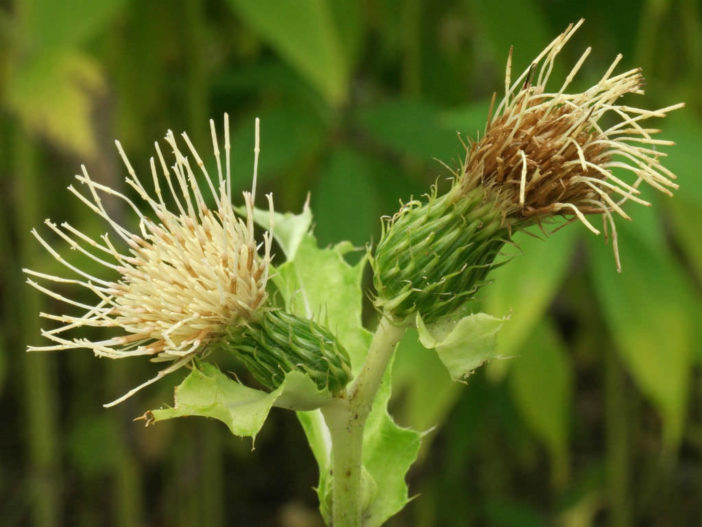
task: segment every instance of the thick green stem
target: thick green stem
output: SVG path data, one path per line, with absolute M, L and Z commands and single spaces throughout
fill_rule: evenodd
M 396 346 L 405 331 L 405 327 L 394 326 L 387 318 L 382 318 L 374 336 L 365 362 L 360 372 L 347 391 L 347 398 L 337 399 L 323 410 L 325 420 L 330 431 L 332 442 L 332 472 L 334 479 L 332 498 L 332 526 L 337 527 L 361 527 L 363 501 L 362 475 L 363 435 L 365 424 L 389 361 Z
M 323 414 L 331 435 L 332 445 L 332 466 L 333 484 L 331 513 L 332 511 L 332 526 L 337 527 L 361 527 L 362 492 L 361 468 L 362 462 L 362 448 L 364 424 L 358 419 L 351 419 L 352 413 L 349 401 L 342 399 L 337 399 L 323 410 Z
M 367 357 L 361 370 L 348 390 L 348 399 L 352 408 L 361 414 L 364 421 L 371 409 L 372 403 L 377 392 L 390 359 L 395 348 L 405 332 L 405 326 L 396 326 L 383 316 L 374 335 Z

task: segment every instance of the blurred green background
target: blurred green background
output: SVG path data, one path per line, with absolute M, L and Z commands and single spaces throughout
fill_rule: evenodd
M 240 191 L 250 185 L 254 115 L 262 119 L 261 188 L 275 193 L 277 209 L 299 211 L 309 190 L 320 244 L 349 239 L 359 246 L 379 236 L 379 218 L 448 173 L 436 160 L 455 166 L 463 151 L 455 132 L 474 137 L 482 129 L 491 94 L 502 89 L 504 65 L 510 44 L 518 71 L 570 22 L 588 20 L 563 52 L 554 76 L 561 78 L 589 44 L 595 48 L 573 88 L 582 89 L 598 79 L 618 52 L 625 54 L 620 69 L 643 66 L 648 94 L 625 102 L 650 109 L 685 100 L 687 107 L 657 125 L 677 144 L 666 165 L 678 174 L 681 188 L 674 199 L 652 195 L 652 208 L 630 207 L 633 223 L 619 222 L 623 273 L 617 275 L 610 247 L 576 224 L 545 241 L 522 236 L 512 262 L 498 270 L 495 284 L 482 290 L 479 307 L 495 315 L 512 314 L 499 344 L 505 359 L 478 371 L 467 387 L 451 385 L 434 358 L 406 339 L 396 362 L 395 414 L 400 422 L 424 430 L 443 422 L 427 436 L 420 463 L 409 473 L 410 492 L 422 494 L 390 523 L 395 526 L 565 526 L 702 525 L 702 177 L 699 160 L 702 132 L 702 11 L 697 0 L 494 1 L 462 0 L 258 0 L 143 2 L 132 0 L 0 1 L 0 297 L 0 523 L 4 526 L 316 526 L 315 464 L 291 412 L 275 412 L 252 448 L 250 442 L 232 438 L 221 424 L 194 418 L 146 428 L 131 419 L 168 401 L 180 373 L 109 411 L 100 406 L 153 374 L 155 366 L 141 361 L 98 361 L 88 352 L 26 354 L 26 344 L 40 344 L 38 312 L 62 309 L 23 284 L 22 266 L 50 272 L 57 267 L 28 233 L 47 216 L 97 234 L 105 228 L 64 189 L 84 162 L 95 179 L 122 189 L 125 173 L 111 142 L 120 137 L 137 171 L 146 171 L 153 144 L 167 129 L 188 130 L 204 159 L 209 157 L 208 118 L 230 113 L 233 126 L 234 182 Z

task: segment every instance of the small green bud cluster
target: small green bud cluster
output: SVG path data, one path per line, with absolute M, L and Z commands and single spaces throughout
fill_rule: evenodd
M 441 196 L 431 195 L 425 203 L 413 201 L 403 206 L 399 212 L 385 224 L 381 238 L 371 262 L 374 270 L 374 284 L 377 291 L 376 307 L 398 321 L 405 321 L 417 311 L 427 323 L 449 314 L 474 297 L 477 290 L 485 283 L 488 272 L 497 265 L 494 260 L 510 234 L 503 224 L 502 211 L 497 201 L 486 199 L 484 191 L 478 188 L 464 195 L 454 186 L 450 192 Z
M 276 389 L 283 381 L 286 374 L 292 371 L 299 371 L 310 377 L 319 389 L 327 389 L 334 394 L 340 392 L 350 380 L 351 374 L 349 355 L 329 330 L 312 321 L 281 310 L 264 310 L 254 320 L 243 326 L 232 326 L 221 343 L 240 360 L 258 382 L 270 389 Z

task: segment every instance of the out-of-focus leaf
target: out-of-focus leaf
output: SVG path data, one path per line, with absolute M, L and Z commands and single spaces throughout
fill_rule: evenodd
M 322 245 L 341 239 L 347 239 L 359 247 L 368 242 L 377 221 L 377 200 L 371 169 L 364 158 L 352 150 L 343 148 L 333 151 L 326 166 L 322 171 L 317 187 L 312 195 L 312 205 L 316 212 L 317 224 L 316 233 Z
M 7 371 L 7 359 L 4 338 L 0 335 L 0 394 L 2 394 L 6 377 Z
M 348 58 L 341 40 L 341 35 L 336 26 L 334 17 L 326 0 L 281 1 L 269 0 L 229 0 L 229 4 L 248 24 L 303 76 L 317 88 L 333 106 L 342 103 L 346 100 L 350 72 Z M 349 9 L 347 13 L 350 17 L 353 11 Z
M 113 468 L 121 447 L 117 433 L 116 421 L 107 412 L 82 418 L 72 425 L 70 435 L 70 441 L 67 441 L 71 463 L 80 468 L 81 472 L 89 476 L 103 475 Z
M 417 318 L 417 330 L 421 344 L 429 349 L 434 349 L 454 381 L 466 381 L 472 372 L 486 361 L 497 357 L 497 335 L 506 319 L 491 316 L 484 313 L 478 313 L 462 317 L 447 317 L 429 325 L 425 325 L 418 313 Z
M 232 99 L 238 96 L 246 98 L 255 93 L 263 99 L 270 98 L 274 100 L 282 99 L 286 101 L 293 101 L 304 104 L 318 113 L 323 114 L 328 111 L 328 106 L 325 100 L 320 97 L 318 91 L 286 64 L 274 56 L 262 57 L 254 63 L 247 65 L 243 64 L 234 69 L 224 70 L 218 75 L 213 88 L 214 92 L 226 100 Z
M 493 283 L 483 289 L 485 296 L 483 306 L 484 311 L 497 315 L 510 315 L 510 320 L 501 333 L 498 344 L 499 354 L 509 356 L 516 354 L 533 328 L 543 316 L 559 286 L 570 260 L 579 225 L 567 226 L 545 239 L 537 239 L 522 233 L 514 237 L 516 247 L 508 246 L 504 252 L 504 257 L 511 260 L 490 274 Z M 491 362 L 489 373 L 494 376 L 501 376 L 511 361 Z
M 30 40 L 33 52 L 51 53 L 59 49 L 72 48 L 79 45 L 89 39 L 111 20 L 117 10 L 124 4 L 126 0 L 102 0 L 94 2 L 85 2 L 81 0 L 31 0 L 26 3 L 22 13 L 23 31 L 23 37 Z
M 27 128 L 46 136 L 60 146 L 69 149 L 82 156 L 91 156 L 96 152 L 90 121 L 91 95 L 103 88 L 103 78 L 97 63 L 79 51 L 78 46 L 93 36 L 112 19 L 113 15 L 123 4 L 125 0 L 108 0 L 97 2 L 34 0 L 20 3 L 17 15 L 20 27 L 14 35 L 22 38 L 13 43 L 14 56 L 12 60 L 13 67 L 8 79 L 6 95 L 8 107 L 16 113 Z
M 644 207 L 634 203 L 626 203 L 623 207 L 633 222 L 634 228 L 629 230 L 629 234 L 637 236 L 640 240 L 650 247 L 656 247 L 666 245 L 666 237 L 664 232 L 660 229 L 661 213 L 660 203 L 672 198 L 668 196 L 662 195 L 650 187 L 642 187 L 640 191 L 639 197 L 647 201 L 653 205 Z M 619 177 L 624 175 L 623 171 L 619 172 L 615 171 L 615 175 Z M 614 256 L 614 250 L 610 244 L 610 253 Z M 618 217 L 617 224 L 623 222 Z M 622 261 L 622 266 L 627 265 Z
M 544 16 L 536 2 L 529 0 L 501 0 L 495 3 L 481 2 L 471 2 L 470 7 L 474 13 L 476 20 L 493 50 L 494 55 L 501 65 L 505 64 L 510 46 L 515 46 L 513 69 L 513 79 L 517 76 L 555 36 L 545 23 Z
M 661 162 L 677 176 L 680 188 L 675 199 L 680 197 L 698 204 L 702 204 L 702 180 L 699 169 L 700 159 L 699 150 L 702 139 L 702 124 L 693 116 L 693 112 L 687 108 L 681 108 L 659 123 L 662 129 L 661 138 L 675 141 L 675 146 L 665 147 L 667 157 Z
M 616 271 L 609 248 L 603 246 L 601 240 L 593 239 L 589 244 L 595 290 L 621 357 L 644 394 L 651 398 L 663 417 L 665 441 L 669 447 L 677 445 L 684 423 L 690 372 L 693 341 L 693 325 L 699 321 L 699 303 L 692 296 L 693 288 L 688 283 L 682 270 L 663 247 L 649 247 L 637 233 L 635 224 L 621 223 L 619 227 L 620 251 L 624 271 L 620 274 Z
M 443 122 L 445 118 L 438 107 L 426 101 L 416 100 L 395 100 L 382 103 L 362 109 L 357 116 L 358 122 L 376 141 L 397 152 L 421 160 L 437 158 L 451 165 L 453 160 L 464 155 L 463 149 L 457 137 L 456 130 Z
M 91 157 L 95 151 L 95 146 L 91 123 L 91 94 L 102 90 L 103 80 L 97 62 L 75 50 L 58 55 L 46 55 L 30 62 L 18 65 L 8 79 L 7 94 L 7 104 L 20 118 L 26 127 L 48 136 L 54 142 L 83 156 Z
M 323 143 L 325 131 L 321 123 L 312 113 L 293 107 L 273 108 L 260 114 L 260 135 L 259 182 L 265 181 L 275 173 L 286 169 L 313 153 Z M 250 187 L 253 175 L 254 147 L 254 118 L 244 119 L 232 132 L 232 186 L 237 187 Z
M 691 116 L 689 109 L 683 108 L 670 116 L 662 126 L 664 126 L 661 138 L 675 141 L 675 146 L 665 148 L 667 156 L 662 163 L 678 177 L 677 183 L 681 186 L 676 197 L 681 197 L 687 201 L 702 205 L 702 179 L 699 174 L 699 148 L 702 141 L 702 124 Z
M 663 197 L 660 201 L 669 207 L 675 228 L 675 234 L 698 276 L 702 278 L 702 243 L 700 243 L 699 224 L 702 217 L 702 178 L 700 172 L 699 150 L 702 143 L 702 125 L 696 120 L 690 117 L 690 112 L 684 109 L 672 115 L 664 124 L 664 131 L 660 136 L 676 141 L 676 146 L 667 149 L 668 157 L 664 160 L 665 166 L 678 176 L 678 181 L 680 188 L 673 199 L 667 199 Z
M 460 107 L 442 110 L 439 115 L 439 121 L 442 127 L 451 130 L 455 130 L 463 136 L 472 140 L 476 140 L 483 135 L 487 118 L 489 106 L 489 100 L 487 100 Z
M 44 57 L 41 61 L 33 62 L 24 66 L 12 76 L 8 88 L 8 105 L 16 111 L 27 126 L 45 134 L 62 146 L 70 148 L 78 153 L 92 155 L 95 147 L 90 123 L 91 101 L 91 93 L 102 89 L 103 80 L 96 62 L 84 55 L 75 52 L 57 57 Z
M 423 347 L 419 341 L 417 331 L 412 329 L 407 331 L 400 343 L 395 356 L 395 364 L 393 370 L 393 391 L 400 396 L 398 412 L 400 422 L 420 431 L 425 431 L 440 423 L 450 410 L 463 388 L 460 384 L 453 383 L 445 367 L 434 352 Z
M 669 208 L 675 228 L 675 234 L 696 274 L 698 280 L 702 280 L 702 244 L 700 234 L 700 221 L 702 221 L 702 203 L 698 204 L 684 199 L 684 196 L 676 196 Z
M 356 0 L 328 0 L 328 6 L 334 21 L 334 25 L 338 31 L 338 37 L 349 71 L 352 71 L 357 62 L 362 50 L 364 38 L 364 23 L 362 9 L 364 5 Z
M 486 512 L 486 516 L 489 525 L 496 527 L 546 527 L 552 525 L 533 508 L 526 505 L 499 498 L 495 498 L 485 503 Z
M 202 363 L 190 373 L 186 379 L 175 388 L 175 404 L 173 408 L 158 409 L 147 412 L 144 417 L 148 424 L 178 417 L 199 416 L 212 418 L 223 421 L 235 436 L 255 438 L 262 427 L 272 407 L 278 405 L 286 408 L 309 409 L 329 401 L 331 396 L 328 392 L 318 390 L 313 381 L 299 371 L 294 371 L 287 374 L 282 384 L 270 393 L 247 387 L 224 374 L 214 364 Z
M 536 325 L 522 347 L 522 353 L 514 359 L 509 375 L 510 386 L 515 404 L 519 409 L 528 425 L 546 446 L 551 456 L 553 466 L 554 480 L 563 483 L 567 474 L 569 427 L 568 418 L 573 389 L 571 365 L 561 342 L 551 324 L 545 320 Z

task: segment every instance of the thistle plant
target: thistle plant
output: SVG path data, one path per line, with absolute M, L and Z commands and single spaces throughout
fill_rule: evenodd
M 662 117 L 682 104 L 652 111 L 616 104 L 624 94 L 642 94 L 643 77 L 639 68 L 612 75 L 622 56 L 618 55 L 597 84 L 582 92 L 573 94 L 565 93 L 592 49 L 587 49 L 573 67 L 557 91 L 548 92 L 547 85 L 556 57 L 583 21 L 571 26 L 542 51 L 516 80 L 511 80 L 511 51 L 507 62 L 504 97 L 495 110 L 493 97 L 484 134 L 481 139 L 468 145 L 464 163 L 454 175 L 451 188 L 444 196 L 430 195 L 426 203 L 413 201 L 405 205 L 386 225 L 375 255 L 375 284 L 379 293 L 375 305 L 400 321 L 416 313 L 431 320 L 447 315 L 469 300 L 483 284 L 503 244 L 517 231 L 559 216 L 579 221 L 595 234 L 601 234 L 586 215 L 600 214 L 611 234 L 617 268 L 621 270 L 614 214 L 630 220 L 622 206 L 627 200 L 649 206 L 639 195 L 642 182 L 668 195 L 676 188 L 675 176 L 659 163 L 663 153 L 654 149 L 672 142 L 652 137 L 658 130 L 643 127 L 641 122 L 653 117 Z M 605 128 L 601 123 L 608 113 L 615 117 L 615 123 Z M 634 180 L 627 182 L 615 169 L 630 173 Z
M 46 221 L 48 228 L 75 250 L 105 268 L 110 277 L 96 277 L 71 263 L 35 230 L 34 235 L 54 258 L 79 277 L 66 278 L 27 269 L 30 284 L 55 299 L 82 311 L 82 315 L 40 314 L 61 325 L 41 332 L 52 344 L 29 349 L 39 351 L 85 348 L 110 359 L 142 356 L 169 364 L 150 379 L 106 406 L 114 405 L 168 374 L 187 366 L 191 372 L 176 389 L 174 405 L 145 413 L 146 424 L 192 414 L 219 419 L 236 435 L 255 437 L 273 406 L 296 411 L 321 472 L 317 490 L 323 519 L 336 527 L 381 525 L 409 501 L 404 476 L 416 457 L 422 434 L 397 426 L 387 412 L 390 389 L 389 370 L 395 348 L 407 328 L 416 326 L 421 344 L 435 350 L 454 380 L 464 380 L 486 360 L 496 356 L 496 335 L 505 319 L 471 311 L 478 290 L 490 283 L 490 270 L 505 263 L 500 252 L 518 230 L 578 221 L 595 234 L 601 233 L 591 219 L 598 214 L 613 244 L 616 267 L 621 269 L 614 216 L 630 219 L 623 207 L 627 201 L 648 205 L 639 195 L 643 183 L 669 195 L 676 187 L 673 174 L 664 167 L 657 147 L 673 143 L 653 137 L 658 131 L 644 125 L 649 118 L 662 117 L 681 105 L 650 111 L 619 104 L 621 96 L 642 93 L 643 78 L 638 68 L 615 75 L 619 55 L 595 85 L 579 93 L 566 92 L 589 54 L 588 47 L 555 91 L 548 86 L 555 59 L 582 22 L 572 25 L 543 50 L 523 73 L 512 79 L 510 50 L 506 68 L 504 97 L 498 104 L 493 96 L 483 137 L 467 143 L 465 161 L 451 174 L 449 190 L 441 194 L 435 186 L 424 200 L 412 200 L 384 222 L 381 238 L 361 262 L 351 267 L 344 259 L 349 243 L 320 250 L 311 232 L 312 217 L 308 206 L 298 215 L 276 213 L 269 194 L 267 211 L 254 208 L 259 147 L 257 122 L 253 186 L 238 209 L 232 203 L 230 145 L 227 116 L 224 125 L 224 162 L 215 127 L 211 122 L 216 178 L 212 176 L 185 133 L 183 151 L 171 131 L 165 137 L 175 159 L 169 168 L 158 144 L 151 162 L 150 186 L 143 184 L 117 142 L 128 175 L 126 182 L 141 203 L 92 179 L 84 167 L 77 180 L 88 192 L 68 188 L 107 223 L 116 239 L 106 233 L 96 240 L 70 225 Z M 372 267 L 378 323 L 373 334 L 361 325 L 361 277 L 366 263 Z M 231 353 L 256 381 L 250 387 L 217 368 L 213 352 Z M 130 230 L 110 215 L 101 197 L 119 198 L 135 214 L 136 226 Z M 62 288 L 80 286 L 96 296 L 94 306 L 62 295 Z M 107 336 L 92 341 L 81 334 L 88 327 L 108 330 Z M 273 258 L 273 238 L 284 253 Z M 258 242 L 254 223 L 266 229 Z M 51 289 L 36 280 L 55 284 Z
M 84 165 L 76 180 L 87 188 L 87 196 L 72 186 L 68 188 L 80 201 L 107 222 L 125 248 L 120 251 L 107 233 L 97 241 L 65 222 L 59 226 L 49 220 L 44 223 L 71 247 L 119 276 L 110 280 L 93 276 L 69 263 L 34 229 L 32 233 L 55 259 L 82 278 L 65 278 L 25 269 L 31 277 L 59 284 L 80 285 L 98 298 L 95 306 L 83 304 L 29 279 L 27 283 L 55 299 L 84 310 L 82 316 L 39 314 L 63 325 L 41 333 L 54 344 L 29 348 L 31 352 L 85 348 L 100 356 L 114 359 L 146 355 L 156 362 L 171 362 L 154 377 L 105 406 L 115 405 L 152 383 L 220 346 L 236 354 L 261 384 L 272 389 L 280 385 L 285 374 L 294 370 L 304 371 L 320 389 L 340 390 L 349 380 L 348 355 L 331 333 L 310 320 L 302 319 L 268 305 L 267 284 L 270 270 L 274 204 L 269 194 L 269 228 L 259 245 L 254 237 L 253 207 L 254 193 L 244 192 L 244 219 L 238 216 L 232 204 L 228 116 L 224 115 L 225 165 L 223 169 L 215 125 L 210 123 L 218 177 L 214 182 L 185 132 L 182 137 L 194 162 L 201 170 L 209 195 L 203 194 L 190 161 L 180 149 L 171 130 L 165 137 L 174 154 L 174 163 L 169 170 L 158 142 L 155 146 L 157 157 L 150 160 L 154 198 L 137 176 L 119 142 L 116 146 L 130 176 L 125 180 L 152 213 L 152 218 L 127 196 L 91 179 Z M 112 219 L 103 203 L 101 194 L 118 197 L 136 214 L 139 233 L 132 232 Z M 66 338 L 67 331 L 86 327 L 108 328 L 121 333 L 106 339 L 93 341 L 80 337 Z M 206 197 L 214 201 L 214 210 L 207 206 Z M 173 211 L 165 203 L 169 196 L 173 202 Z

